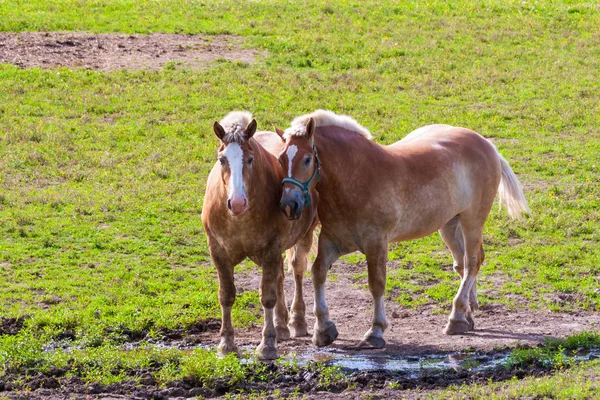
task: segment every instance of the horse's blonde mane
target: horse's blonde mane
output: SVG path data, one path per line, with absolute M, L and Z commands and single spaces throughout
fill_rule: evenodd
M 234 111 L 227 114 L 219 123 L 222 126 L 226 133 L 225 137 L 223 139 L 224 141 L 229 142 L 241 143 L 245 140 L 244 133 L 245 129 L 252 120 L 252 113 L 245 111 Z
M 313 118 L 317 127 L 328 126 L 335 126 L 358 133 L 367 139 L 371 140 L 373 135 L 364 127 L 359 124 L 356 120 L 346 115 L 340 115 L 328 110 L 317 110 L 312 113 L 296 117 L 292 122 L 290 127 L 285 130 L 283 135 L 284 139 L 288 139 L 291 137 L 296 137 L 303 136 L 306 132 L 306 126 L 310 118 Z

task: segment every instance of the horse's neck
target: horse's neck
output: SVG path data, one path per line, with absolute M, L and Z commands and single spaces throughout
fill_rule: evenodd
M 254 153 L 254 167 L 256 170 L 250 175 L 249 190 L 247 194 L 250 199 L 258 204 L 269 204 L 269 200 L 279 191 L 279 186 L 282 178 L 277 168 L 280 168 L 278 162 L 274 162 L 274 156 L 256 141 L 253 141 L 252 145 Z
M 321 161 L 326 159 L 331 160 L 336 160 L 335 164 L 341 163 L 347 165 L 349 160 L 357 161 L 366 160 L 372 163 L 374 159 L 382 159 L 386 157 L 386 152 L 385 148 L 377 143 L 370 140 L 355 132 L 341 128 L 328 126 L 328 127 L 317 128 L 315 135 L 315 140 Z

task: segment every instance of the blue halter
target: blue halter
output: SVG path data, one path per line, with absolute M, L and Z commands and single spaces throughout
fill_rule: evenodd
M 282 182 L 282 186 L 286 183 L 290 183 L 298 187 L 302 190 L 305 197 L 305 206 L 310 205 L 310 195 L 309 190 L 310 186 L 315 178 L 317 176 L 317 182 L 320 181 L 320 162 L 318 156 L 317 149 L 313 143 L 313 148 L 315 160 L 315 168 L 309 180 L 305 182 L 302 182 L 292 177 L 288 177 L 284 178 Z

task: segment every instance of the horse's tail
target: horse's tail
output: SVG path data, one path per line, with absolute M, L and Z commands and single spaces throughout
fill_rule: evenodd
M 309 254 L 316 256 L 318 248 L 318 232 L 320 232 L 319 224 L 313 231 L 313 238 L 310 250 L 310 252 L 306 255 L 307 259 L 307 269 L 309 272 L 312 268 L 312 264 L 310 262 Z M 288 265 L 288 272 L 293 274 L 293 260 L 295 256 L 296 252 L 295 246 L 286 251 L 286 261 Z
M 500 210 L 503 204 L 505 205 L 511 218 L 516 219 L 522 219 L 522 213 L 529 214 L 530 210 L 524 195 L 520 182 L 507 162 L 502 155 L 498 152 L 499 160 L 500 158 L 502 172 L 501 179 L 498 190 L 500 201 Z

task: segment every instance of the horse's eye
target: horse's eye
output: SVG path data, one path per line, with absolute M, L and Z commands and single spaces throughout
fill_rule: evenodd
M 249 156 L 247 161 L 249 165 L 251 165 L 253 161 L 254 158 L 251 156 L 250 158 Z
M 312 160 L 312 157 L 308 157 L 304 160 L 306 161 L 304 162 L 306 166 L 309 166 Z
M 220 157 L 219 160 L 220 164 L 223 165 L 226 163 L 226 158 L 224 157 Z

